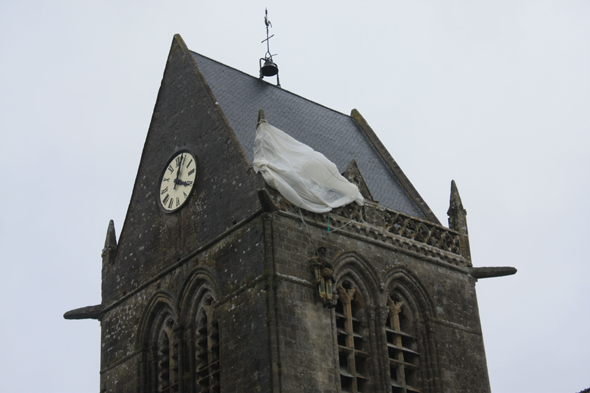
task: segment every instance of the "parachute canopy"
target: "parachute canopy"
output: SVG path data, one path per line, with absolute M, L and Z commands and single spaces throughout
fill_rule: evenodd
M 357 186 L 351 183 L 340 174 L 335 164 L 328 160 L 325 156 L 291 137 L 284 132 L 269 124 L 265 120 L 261 120 L 257 126 L 255 141 L 253 166 L 256 172 L 261 172 L 266 182 L 290 202 L 295 205 L 306 210 L 319 213 L 327 212 L 334 208 L 346 205 L 353 202 L 363 206 L 364 200 Z

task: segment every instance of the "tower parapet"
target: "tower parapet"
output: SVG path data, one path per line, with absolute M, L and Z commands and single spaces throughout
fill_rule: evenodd
M 463 254 L 462 242 L 467 241 L 467 237 L 455 230 L 390 209 L 373 202 L 367 201 L 362 206 L 353 203 L 333 210 L 329 213 L 319 214 L 300 209 L 292 205 L 274 189 L 267 187 L 265 194 L 270 195 L 274 205 L 280 210 L 280 214 L 302 220 L 308 225 L 324 227 L 328 235 L 337 232 L 345 233 L 351 236 L 361 236 L 378 242 L 387 244 L 399 250 L 444 262 L 454 266 L 465 267 L 471 267 L 469 254 Z

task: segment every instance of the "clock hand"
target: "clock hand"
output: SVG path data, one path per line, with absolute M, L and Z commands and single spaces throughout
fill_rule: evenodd
M 182 167 L 182 163 L 184 159 L 184 154 L 182 154 L 181 157 L 180 164 L 179 162 L 177 174 L 175 181 L 174 180 L 175 186 L 174 184 L 174 189 L 176 189 L 176 185 L 177 185 L 179 181 L 180 173 Z

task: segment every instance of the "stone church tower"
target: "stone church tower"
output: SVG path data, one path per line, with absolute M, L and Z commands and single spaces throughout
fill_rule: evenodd
M 189 50 L 179 35 L 174 37 L 142 155 L 126 218 L 118 242 L 112 221 L 109 225 L 102 257 L 102 303 L 65 313 L 67 319 L 97 318 L 101 324 L 101 392 L 430 392 L 490 392 L 489 382 L 475 290 L 476 279 L 514 272 L 508 268 L 472 268 L 465 214 L 455 183 L 452 185 L 449 228 L 442 226 L 358 111 L 344 115 Z M 265 115 L 268 122 L 323 154 L 335 164 L 348 180 L 358 185 L 366 201 L 364 206 L 351 204 L 320 215 L 296 208 L 270 187 L 252 168 L 254 138 L 258 116 Z

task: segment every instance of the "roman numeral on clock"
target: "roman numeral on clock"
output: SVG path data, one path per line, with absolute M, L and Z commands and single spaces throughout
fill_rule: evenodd
M 162 202 L 163 202 L 163 205 L 167 205 L 166 204 L 169 199 L 169 195 L 167 194 Z
M 193 174 L 195 171 L 195 169 L 193 169 L 189 171 L 188 174 L 189 176 Z
M 168 192 L 168 187 L 167 187 L 161 191 L 161 195 L 162 195 Z

